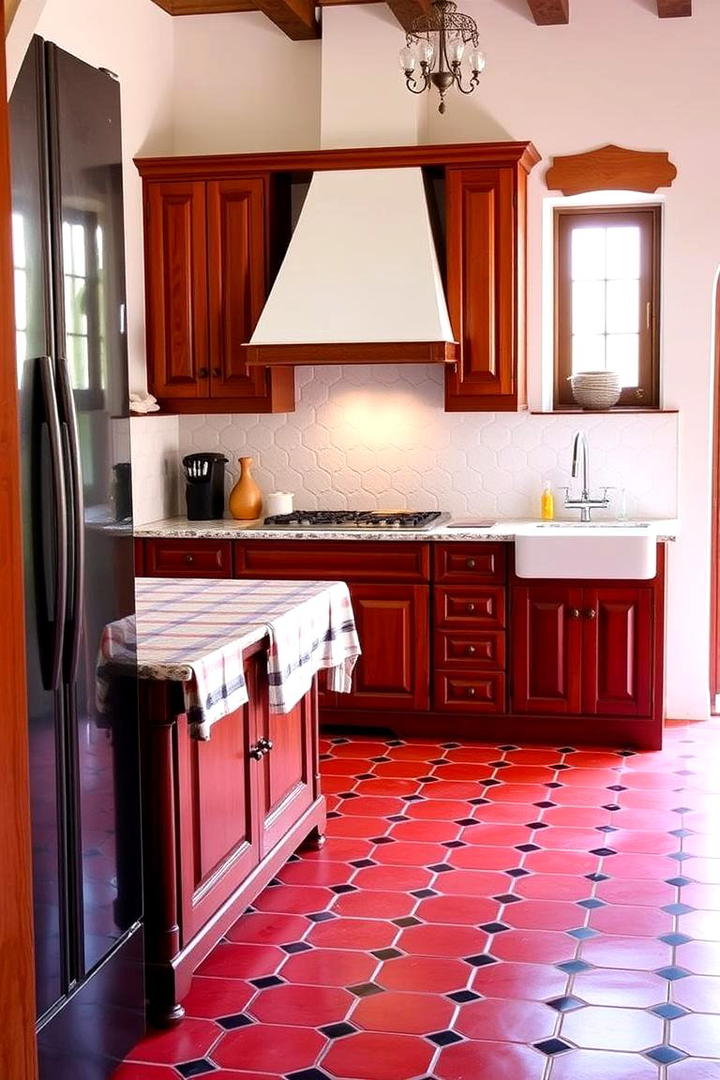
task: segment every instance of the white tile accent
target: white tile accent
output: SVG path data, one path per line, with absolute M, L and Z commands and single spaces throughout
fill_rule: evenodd
M 443 412 L 443 371 L 430 366 L 361 366 L 301 368 L 296 371 L 297 411 L 291 414 L 188 416 L 179 417 L 180 453 L 217 450 L 229 456 L 228 488 L 237 478 L 237 457 L 247 454 L 255 458 L 254 475 L 262 489 L 294 491 L 296 508 L 369 509 L 396 507 L 439 509 L 455 514 L 499 518 L 538 516 L 542 483 L 548 479 L 556 491 L 556 512 L 561 516 L 562 485 L 570 484 L 571 441 L 575 430 L 584 429 L 589 438 L 592 491 L 605 484 L 627 492 L 627 516 L 675 518 L 677 510 L 677 416 L 673 414 L 548 415 Z

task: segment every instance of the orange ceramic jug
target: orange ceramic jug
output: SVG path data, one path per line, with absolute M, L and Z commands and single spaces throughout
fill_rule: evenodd
M 230 492 L 229 501 L 229 509 L 232 517 L 239 520 L 250 520 L 260 518 L 262 511 L 262 494 L 251 473 L 251 468 L 253 460 L 251 457 L 239 457 L 240 473 L 238 480 Z

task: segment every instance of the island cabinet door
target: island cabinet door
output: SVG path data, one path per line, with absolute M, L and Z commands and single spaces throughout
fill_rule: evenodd
M 583 590 L 582 620 L 583 624 L 583 711 L 590 714 L 647 717 L 652 714 L 653 660 L 653 628 L 654 596 L 652 588 L 639 586 L 604 586 Z
M 392 710 L 426 710 L 429 706 L 429 587 L 422 585 L 349 585 L 362 653 L 354 669 L 351 694 L 337 694 L 337 705 L 342 708 Z
M 253 744 L 251 748 L 252 781 L 256 789 L 256 801 L 261 859 L 271 850 L 295 824 L 314 801 L 316 781 L 315 747 L 317 742 L 317 693 L 314 686 L 288 714 L 270 713 L 268 705 L 267 677 L 263 671 L 251 689 L 253 708 Z
M 581 616 L 583 589 L 559 584 L 532 584 L 527 586 L 513 586 L 512 594 L 511 634 L 512 638 L 513 708 L 516 712 L 547 714 L 578 714 L 581 710 L 581 663 L 583 622 Z
M 186 944 L 257 865 L 259 858 L 259 832 L 254 813 L 251 769 L 255 764 L 250 757 L 252 720 L 250 708 L 246 705 L 216 722 L 212 727 L 209 740 L 199 741 L 189 736 L 187 723 L 180 721 L 178 727 L 179 860 L 181 869 L 181 944 Z

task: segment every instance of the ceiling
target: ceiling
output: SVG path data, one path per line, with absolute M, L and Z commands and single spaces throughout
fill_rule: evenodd
M 321 33 L 319 24 L 315 16 L 316 0 L 153 0 L 173 16 L 249 11 L 262 11 L 293 40 L 305 40 L 319 37 Z M 526 0 L 530 15 L 538 25 L 550 25 L 565 24 L 570 21 L 572 0 Z M 430 0 L 387 0 L 388 5 L 404 28 L 408 29 L 411 22 L 429 8 Z M 692 0 L 655 0 L 658 16 L 662 18 L 687 17 L 692 14 Z M 320 6 L 364 2 L 366 0 L 317 0 Z

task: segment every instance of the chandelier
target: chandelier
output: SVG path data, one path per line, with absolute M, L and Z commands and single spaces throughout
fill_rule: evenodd
M 463 95 L 473 92 L 485 67 L 485 56 L 479 47 L 477 24 L 473 18 L 457 11 L 457 5 L 451 0 L 432 0 L 431 11 L 412 22 L 406 37 L 406 45 L 400 50 L 400 61 L 406 80 L 407 89 L 418 95 L 434 85 L 440 94 L 439 113 L 444 113 L 446 109 L 444 95 L 453 84 Z M 463 58 L 469 70 L 469 76 L 462 70 Z

